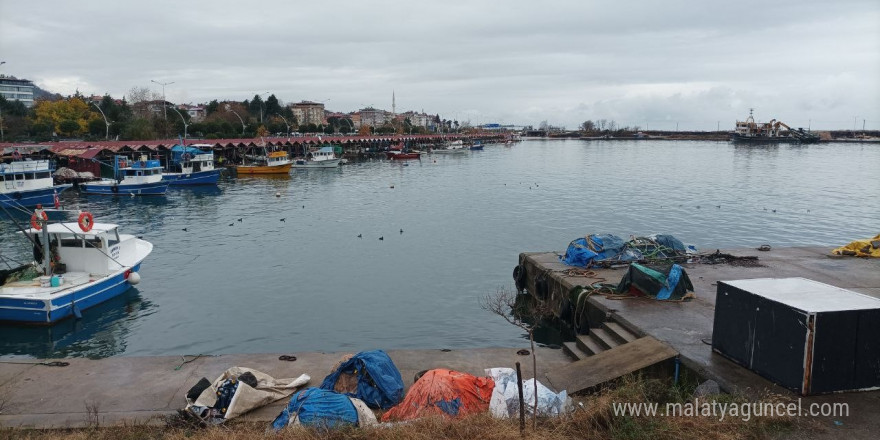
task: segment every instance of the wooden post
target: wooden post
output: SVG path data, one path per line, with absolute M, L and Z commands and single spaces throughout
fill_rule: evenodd
M 525 415 L 524 400 L 522 380 L 520 363 L 516 361 L 516 368 L 517 382 L 519 401 L 519 410 L 520 428 L 521 436 L 524 436 L 525 420 Z

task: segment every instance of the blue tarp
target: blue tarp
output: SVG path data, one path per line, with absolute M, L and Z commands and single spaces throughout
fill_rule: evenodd
M 576 239 L 570 243 L 565 253 L 560 259 L 569 266 L 588 267 L 603 263 L 629 262 L 656 259 L 666 259 L 684 257 L 688 252 L 696 249 L 687 247 L 679 240 L 671 235 L 661 235 L 631 238 L 628 242 L 612 234 L 592 234 L 586 237 Z
M 619 237 L 609 234 L 592 234 L 587 237 L 577 239 L 571 242 L 568 247 L 565 254 L 561 259 L 564 263 L 571 266 L 586 267 L 590 267 L 594 261 L 605 261 L 609 260 L 620 261 L 636 261 L 643 257 L 637 250 L 627 247 L 625 241 Z
M 385 352 L 381 350 L 360 352 L 344 362 L 332 373 L 324 379 L 321 388 L 327 390 L 333 390 L 341 373 L 355 374 L 357 378 L 357 389 L 355 393 L 347 393 L 365 402 L 369 407 L 387 409 L 399 403 L 403 395 L 404 385 L 399 371 Z
M 182 160 L 184 154 L 188 154 L 192 157 L 198 154 L 205 154 L 206 152 L 196 147 L 176 145 L 169 150 L 172 152 L 171 159 L 173 164 L 179 164 Z
M 302 425 L 321 428 L 333 428 L 346 425 L 358 425 L 358 412 L 348 397 L 333 391 L 310 387 L 294 394 L 287 405 L 271 424 L 275 431 L 281 430 L 289 424 L 292 417 L 297 416 Z

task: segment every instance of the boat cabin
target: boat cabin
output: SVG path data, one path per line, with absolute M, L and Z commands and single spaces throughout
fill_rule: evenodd
M 83 232 L 75 222 L 50 224 L 45 227 L 49 240 L 50 257 L 53 261 L 56 273 L 81 273 L 99 275 L 105 275 L 121 269 L 124 265 L 128 265 L 121 256 L 134 254 L 135 241 L 133 236 L 119 234 L 117 224 L 95 223 L 89 232 Z M 29 229 L 24 232 L 38 243 L 44 244 L 44 234 L 42 230 Z M 41 265 L 45 264 L 40 248 L 36 248 L 33 255 Z
M 0 193 L 31 190 L 51 187 L 53 182 L 49 160 L 24 160 L 0 164 Z
M 144 155 L 141 160 L 133 161 L 128 161 L 122 158 L 117 159 L 119 174 L 124 184 L 135 184 L 152 183 L 161 181 L 163 169 L 160 160 L 148 159 Z
M 289 158 L 287 153 L 283 151 L 274 151 L 276 152 L 271 152 L 267 154 L 266 160 L 268 166 L 273 166 L 282 165 L 290 162 Z

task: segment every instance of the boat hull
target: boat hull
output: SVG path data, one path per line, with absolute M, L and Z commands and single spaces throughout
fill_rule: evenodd
M 420 153 L 386 153 L 388 159 L 395 160 L 413 160 L 420 159 L 421 157 Z
M 292 167 L 298 169 L 321 168 L 338 168 L 341 159 L 329 159 L 331 160 L 315 161 L 302 161 L 304 162 L 297 161 L 293 163 Z
M 163 181 L 167 182 L 172 186 L 206 185 L 217 185 L 222 170 L 216 169 L 215 170 L 194 172 L 186 174 L 182 173 L 163 173 Z
M 41 204 L 48 207 L 53 205 L 56 192 L 59 194 L 68 189 L 73 185 L 67 184 L 57 185 L 51 187 L 25 191 L 18 191 L 10 193 L 4 193 L 0 194 L 0 206 L 7 207 L 18 207 L 22 206 L 29 207 Z
M 82 311 L 120 295 L 133 286 L 127 280 L 126 271 L 117 271 L 111 276 L 69 289 L 65 294 L 53 295 L 51 299 L 41 299 L 6 297 L 0 297 L 0 321 L 23 324 L 44 325 L 49 325 L 74 315 L 78 311 Z M 139 272 L 142 260 L 131 268 L 131 272 Z
M 744 136 L 734 132 L 731 136 L 731 141 L 738 143 L 750 143 L 754 144 L 775 143 L 814 143 L 818 142 L 819 138 L 815 136 L 811 136 L 800 138 L 792 136 Z
M 169 183 L 165 181 L 139 184 L 125 184 L 91 183 L 85 183 L 80 185 L 80 191 L 86 194 L 107 195 L 163 195 L 166 193 Z
M 237 166 L 235 171 L 239 174 L 252 175 L 279 174 L 285 174 L 289 173 L 293 163 L 276 166 Z

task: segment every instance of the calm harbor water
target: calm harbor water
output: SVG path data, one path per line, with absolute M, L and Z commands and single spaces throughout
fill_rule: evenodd
M 0 327 L 0 355 L 90 356 L 247 353 L 417 348 L 522 346 L 522 332 L 480 308 L 479 298 L 501 287 L 512 288 L 511 272 L 520 252 L 563 250 L 570 240 L 591 233 L 612 233 L 622 236 L 667 233 L 706 250 L 735 247 L 820 245 L 833 246 L 877 234 L 880 221 L 875 207 L 880 191 L 880 146 L 849 144 L 742 146 L 721 142 L 528 140 L 512 147 L 494 146 L 460 156 L 427 156 L 421 161 L 403 163 L 376 161 L 348 165 L 337 170 L 293 171 L 289 177 L 224 178 L 218 189 L 174 189 L 162 198 L 113 198 L 65 193 L 61 199 L 67 208 L 89 210 L 101 221 L 119 223 L 123 232 L 141 235 L 156 247 L 141 269 L 142 283 L 123 297 L 85 312 L 82 321 L 69 320 L 50 328 Z M 26 259 L 30 250 L 9 221 L 0 221 L 2 255 Z

